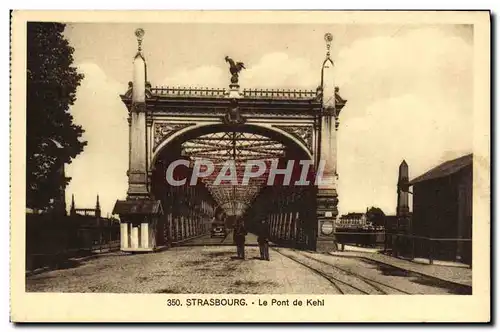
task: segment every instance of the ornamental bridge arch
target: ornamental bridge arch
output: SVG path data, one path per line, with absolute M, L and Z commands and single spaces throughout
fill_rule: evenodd
M 330 250 L 335 247 L 333 231 L 338 205 L 336 161 L 336 136 L 339 123 L 339 115 L 346 102 L 338 93 L 338 88 L 334 86 L 333 63 L 329 55 L 330 35 L 326 34 L 328 52 L 321 68 L 320 84 L 316 90 L 240 89 L 237 72 L 232 61 L 230 88 L 203 88 L 153 87 L 147 80 L 147 69 L 141 46 L 143 31 L 139 28 L 136 33 L 140 45 L 134 60 L 134 76 L 127 91 L 121 97 L 129 112 L 129 162 L 127 199 L 116 203 L 114 212 L 121 216 L 121 251 L 151 251 L 164 246 L 169 246 L 209 232 L 212 220 L 222 209 L 226 215 L 242 217 L 250 231 L 261 219 L 266 219 L 270 227 L 271 240 L 277 244 L 316 250 Z M 309 160 L 315 173 L 323 160 L 323 177 L 328 184 L 300 186 L 266 185 L 267 173 L 260 178 L 252 179 L 248 186 L 230 184 L 214 185 L 214 177 L 217 173 L 191 185 L 188 180 L 184 186 L 170 186 L 165 179 L 165 171 L 169 164 L 177 159 L 186 159 L 191 165 L 198 159 L 211 159 L 215 164 L 228 159 L 234 160 L 239 178 L 247 160 L 263 160 L 268 163 L 276 162 L 279 168 L 285 168 L 289 160 Z M 183 171 L 187 174 L 193 171 L 189 168 Z

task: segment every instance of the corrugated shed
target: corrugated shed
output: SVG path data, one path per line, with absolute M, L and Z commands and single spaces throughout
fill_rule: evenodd
M 410 185 L 426 181 L 445 177 L 449 176 L 458 172 L 464 168 L 472 165 L 473 158 L 473 154 L 469 154 L 459 158 L 445 162 L 432 169 L 425 173 L 410 181 Z

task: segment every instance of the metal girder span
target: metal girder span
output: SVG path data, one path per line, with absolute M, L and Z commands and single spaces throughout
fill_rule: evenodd
M 225 210 L 228 215 L 241 215 L 266 184 L 269 174 L 269 166 L 285 156 L 286 147 L 280 143 L 262 135 L 230 131 L 207 134 L 182 143 L 181 154 L 191 160 L 191 167 L 195 166 L 196 160 L 200 163 L 198 171 L 202 173 L 207 172 L 207 167 L 203 162 L 209 162 L 213 164 L 214 168 L 210 174 L 199 178 L 208 189 L 217 203 Z M 247 162 L 253 160 L 263 160 L 267 168 L 259 175 L 248 178 L 248 185 L 241 186 L 247 166 Z M 228 162 L 233 163 L 228 168 Z M 256 170 L 251 169 L 254 173 Z

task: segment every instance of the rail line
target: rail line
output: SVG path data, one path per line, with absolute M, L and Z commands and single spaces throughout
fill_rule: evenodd
M 362 280 L 368 284 L 375 288 L 379 288 L 379 287 L 372 284 L 373 283 L 383 286 L 404 294 L 410 295 L 413 293 L 410 293 L 401 289 L 395 287 L 364 276 L 345 269 L 339 267 L 330 263 L 321 260 L 316 258 L 314 258 L 308 255 L 303 255 L 306 257 L 312 260 L 329 266 L 333 268 L 341 271 L 352 276 Z M 385 293 L 385 291 L 381 290 L 381 291 Z
M 313 257 L 308 256 L 310 255 L 300 254 L 305 258 L 327 266 L 334 269 L 341 271 L 345 274 L 353 277 L 363 282 L 368 285 L 373 289 L 380 294 L 385 295 L 389 293 L 380 287 L 381 286 L 386 287 L 393 290 L 403 294 L 412 294 L 406 291 L 377 281 L 341 268 L 329 263 Z M 331 276 L 309 265 L 290 255 L 286 254 L 281 251 L 277 249 L 273 248 L 273 250 L 286 257 L 313 271 L 326 279 L 331 283 L 338 287 L 335 283 L 336 281 L 351 288 L 356 290 L 361 293 L 366 295 L 370 294 L 370 293 L 360 288 L 339 279 Z M 341 290 L 341 294 L 345 293 Z
M 320 276 L 329 281 L 332 286 L 341 294 L 345 294 L 344 290 L 336 283 L 339 283 L 353 289 L 363 294 L 368 295 L 369 293 L 364 290 L 359 288 L 339 279 L 329 275 L 313 267 L 302 262 L 294 257 L 290 255 L 285 254 L 279 250 L 275 248 L 270 248 L 281 255 L 303 266 L 312 271 L 316 274 Z

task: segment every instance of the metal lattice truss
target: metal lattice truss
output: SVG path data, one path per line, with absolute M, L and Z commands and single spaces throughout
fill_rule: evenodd
M 265 136 L 250 133 L 234 132 L 218 132 L 201 136 L 183 143 L 182 148 L 182 154 L 190 158 L 193 163 L 197 160 L 204 161 L 209 161 L 214 164 L 214 171 L 208 176 L 202 178 L 202 180 L 218 204 L 225 210 L 228 215 L 241 215 L 267 182 L 269 167 L 273 161 L 276 162 L 285 156 L 285 149 L 284 145 Z M 266 170 L 261 176 L 249 178 L 248 185 L 242 185 L 245 170 L 247 166 L 251 172 L 257 172 L 257 166 L 252 166 L 247 161 L 260 160 L 266 164 Z M 220 173 L 227 176 L 224 181 L 217 182 L 217 178 Z M 200 167 L 201 172 L 206 171 L 206 168 Z

